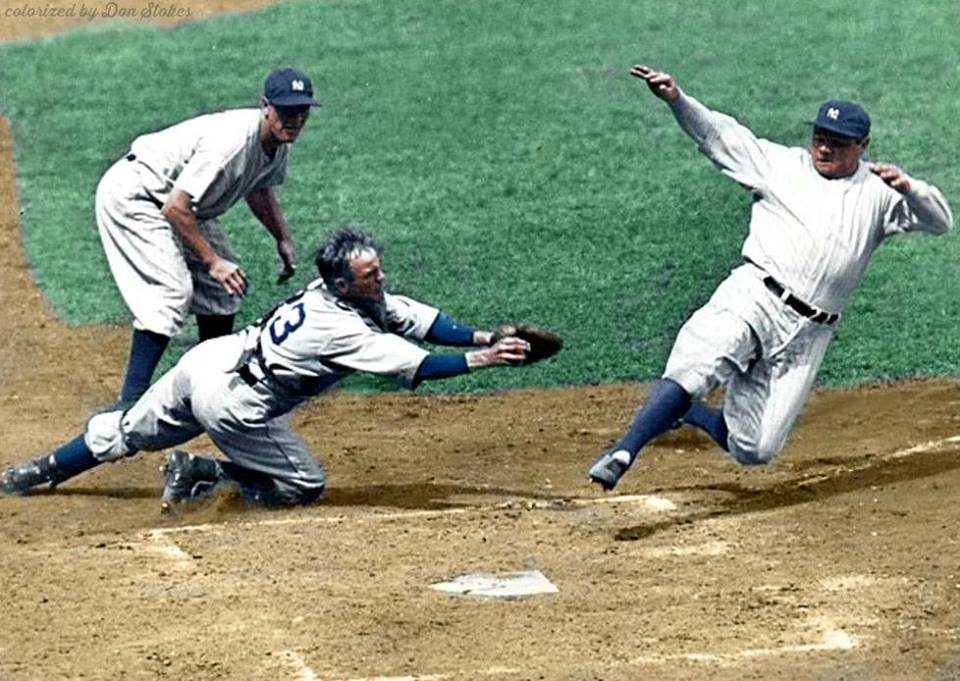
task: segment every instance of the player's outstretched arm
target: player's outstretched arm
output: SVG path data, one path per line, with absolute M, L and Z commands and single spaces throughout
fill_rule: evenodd
M 652 93 L 668 104 L 681 128 L 696 141 L 702 152 L 723 170 L 729 177 L 745 187 L 755 190 L 763 185 L 769 161 L 765 150 L 751 131 L 726 114 L 713 111 L 681 90 L 671 75 L 641 64 L 631 67 L 630 74 L 646 82 Z
M 509 337 L 500 340 L 492 346 L 456 355 L 430 354 L 421 363 L 417 370 L 412 385 L 413 389 L 424 380 L 437 380 L 465 374 L 478 369 L 500 366 L 524 364 L 531 345 L 520 338 Z
M 870 163 L 869 170 L 879 177 L 883 182 L 903 196 L 906 209 L 892 212 L 891 219 L 903 229 L 924 231 L 934 234 L 943 234 L 952 227 L 953 219 L 950 208 L 946 200 L 938 189 L 920 180 L 912 178 L 896 165 L 887 163 Z
M 653 94 L 666 101 L 671 101 L 676 100 L 679 96 L 680 92 L 679 88 L 670 74 L 657 71 L 646 65 L 635 65 L 630 69 L 630 74 L 645 81 Z
M 868 168 L 889 186 L 902 194 L 908 193 L 911 188 L 909 177 L 897 166 L 892 164 L 878 163 L 871 163 Z
M 455 320 L 440 311 L 424 339 L 425 340 L 436 345 L 453 346 L 486 346 L 491 344 L 493 332 L 484 330 L 476 329 L 471 326 Z

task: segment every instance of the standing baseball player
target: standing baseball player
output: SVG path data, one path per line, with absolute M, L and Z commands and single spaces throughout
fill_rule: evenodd
M 282 279 L 292 276 L 295 266 L 295 252 L 287 222 L 272 188 L 284 182 L 290 147 L 302 131 L 312 106 L 316 106 L 310 79 L 297 69 L 285 68 L 274 71 L 266 78 L 259 108 L 230 110 L 200 116 L 133 140 L 128 153 L 107 170 L 96 192 L 95 212 L 102 244 L 115 281 L 134 318 L 129 364 L 120 395 L 120 404 L 131 404 L 146 390 L 170 338 L 179 334 L 189 313 L 196 314 L 200 341 L 230 333 L 248 283 L 218 219 L 241 198 L 276 241 Z
M 104 412 L 90 419 L 84 432 L 49 455 L 8 467 L 0 477 L 0 491 L 21 494 L 41 484 L 54 486 L 102 462 L 178 445 L 206 432 L 228 459 L 224 461 L 174 451 L 168 458 L 163 496 L 164 508 L 205 495 L 223 480 L 235 484 L 246 499 L 274 507 L 309 503 L 319 497 L 325 486 L 324 470 L 288 424 L 287 414 L 310 397 L 329 391 L 346 375 L 359 371 L 391 377 L 413 389 L 422 381 L 440 379 L 492 366 L 524 363 L 531 344 L 512 335 L 493 342 L 493 333 L 457 323 L 436 308 L 385 291 L 380 248 L 366 232 L 344 227 L 327 236 L 321 245 L 316 261 L 321 277 L 305 289 L 276 306 L 257 323 L 237 333 L 207 341 L 192 348 L 129 409 Z M 410 340 L 446 345 L 479 347 L 462 354 L 431 354 Z
M 626 433 L 597 459 L 588 472 L 591 480 L 612 490 L 646 444 L 682 421 L 703 429 L 741 465 L 767 464 L 780 452 L 807 398 L 845 303 L 861 279 L 875 249 L 889 236 L 918 230 L 940 235 L 950 228 L 953 215 L 938 189 L 909 175 L 894 165 L 868 163 L 860 159 L 869 144 L 870 118 L 860 106 L 846 101 L 826 101 L 817 112 L 810 149 L 783 146 L 758 137 L 731 117 L 711 110 L 683 92 L 670 75 L 638 64 L 630 73 L 646 82 L 652 92 L 669 105 L 681 128 L 696 141 L 704 155 L 753 195 L 749 234 L 742 248 L 743 259 L 711 297 L 681 328 L 663 374 Z M 699 401 L 720 384 L 726 388 L 722 409 L 712 409 Z

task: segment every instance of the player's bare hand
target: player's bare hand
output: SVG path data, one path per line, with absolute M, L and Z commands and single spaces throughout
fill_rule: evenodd
M 278 276 L 277 283 L 282 283 L 290 279 L 296 273 L 296 266 L 295 261 L 296 259 L 294 246 L 292 241 L 288 239 L 283 239 L 277 242 L 277 249 L 279 262 L 278 265 Z
M 908 177 L 898 166 L 891 164 L 872 163 L 869 167 L 870 171 L 877 175 L 881 179 L 889 186 L 899 192 L 904 194 L 910 191 L 910 182 Z
M 210 276 L 222 285 L 227 292 L 236 295 L 242 296 L 246 293 L 247 283 L 246 275 L 237 264 L 222 258 L 217 258 L 209 269 Z
M 664 72 L 659 72 L 646 65 L 635 65 L 630 69 L 630 74 L 645 81 L 652 92 L 658 97 L 666 101 L 671 101 L 679 98 L 680 91 L 673 78 L 668 74 Z
M 476 368 L 503 365 L 517 365 L 523 363 L 526 357 L 526 352 L 530 350 L 530 346 L 528 342 L 522 339 L 510 336 L 502 339 L 492 346 L 484 349 L 466 353 L 467 363 L 471 369 Z

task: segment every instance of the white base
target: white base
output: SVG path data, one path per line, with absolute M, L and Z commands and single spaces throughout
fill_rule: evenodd
M 532 570 L 498 575 L 487 573 L 473 573 L 458 576 L 449 581 L 432 584 L 431 588 L 445 593 L 480 598 L 520 598 L 534 595 L 558 593 L 558 589 L 539 570 Z

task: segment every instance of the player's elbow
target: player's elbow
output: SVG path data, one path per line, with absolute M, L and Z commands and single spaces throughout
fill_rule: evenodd
M 941 235 L 946 233 L 952 229 L 953 225 L 953 219 L 952 215 L 948 211 L 943 218 L 936 226 L 934 234 Z
M 190 195 L 185 192 L 178 190 L 174 190 L 161 207 L 161 213 L 166 220 L 174 225 L 193 215 L 193 213 L 190 202 Z
M 946 206 L 942 210 L 927 216 L 925 220 L 926 226 L 924 230 L 928 233 L 934 235 L 942 235 L 950 231 L 953 225 L 953 218 L 952 214 Z
M 184 216 L 183 210 L 177 206 L 166 202 L 161 209 L 161 213 L 168 222 L 172 224 L 176 224 L 182 220 Z

